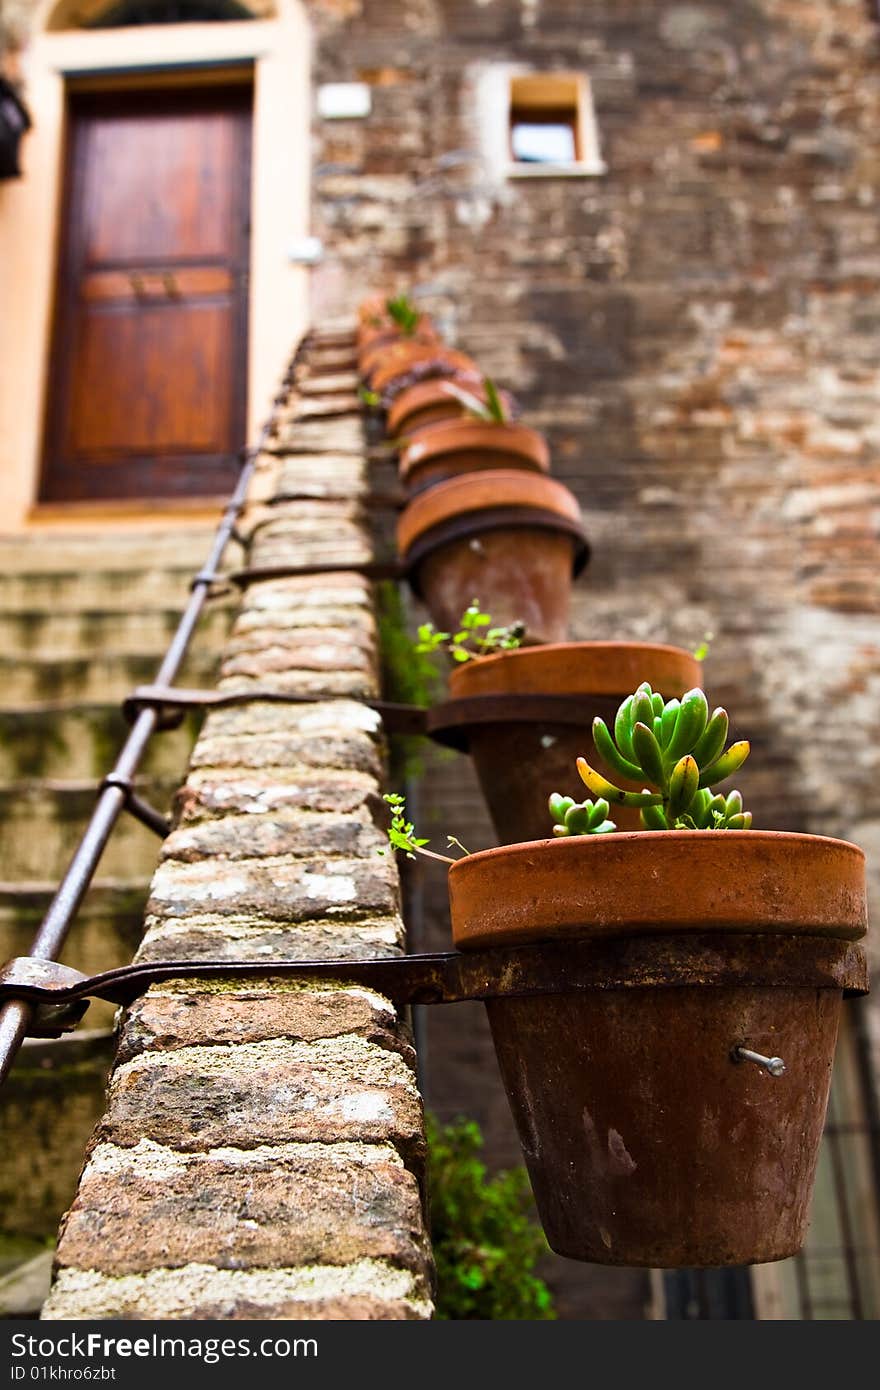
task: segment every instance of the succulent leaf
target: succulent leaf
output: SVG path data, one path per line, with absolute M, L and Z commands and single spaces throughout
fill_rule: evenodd
M 691 752 L 705 730 L 708 720 L 708 704 L 704 692 L 698 688 L 693 688 L 682 697 L 674 730 L 665 751 L 667 763 L 675 763 L 684 755 Z
M 553 820 L 559 824 L 564 824 L 566 812 L 576 803 L 572 797 L 562 795 L 554 792 L 550 796 L 548 802 L 549 811 Z
M 632 744 L 632 709 L 635 696 L 630 695 L 624 700 L 617 711 L 614 727 L 614 735 L 617 745 L 624 757 L 629 761 L 635 761 L 635 756 Z
M 725 780 L 740 768 L 748 756 L 751 747 L 748 741 L 743 740 L 730 746 L 726 752 L 711 765 L 701 771 L 700 780 L 700 786 L 705 787 L 711 784 Z
M 639 792 L 630 792 L 616 787 L 589 765 L 583 757 L 578 757 L 576 766 L 581 778 L 594 795 L 605 799 L 613 805 L 624 805 L 638 807 L 660 805 L 663 800 L 663 795 L 646 790 Z
M 598 754 L 612 772 L 625 779 L 640 781 L 643 775 L 641 767 L 636 763 L 624 757 L 615 744 L 605 722 L 598 716 L 593 722 L 593 739 Z
M 660 790 L 665 790 L 667 786 L 667 776 L 663 761 L 663 754 L 651 728 L 639 720 L 633 726 L 633 746 L 641 768 L 647 780 Z
M 681 758 L 672 771 L 669 780 L 669 793 L 667 807 L 667 815 L 674 820 L 691 812 L 692 804 L 698 791 L 699 769 L 694 757 L 688 754 Z
M 729 720 L 726 710 L 720 707 L 713 711 L 705 729 L 693 748 L 693 755 L 701 768 L 708 766 L 715 762 L 723 750 L 729 731 Z
M 661 747 L 666 750 L 673 735 L 680 706 L 680 702 L 676 697 L 665 704 L 661 719 L 661 734 L 660 739 Z

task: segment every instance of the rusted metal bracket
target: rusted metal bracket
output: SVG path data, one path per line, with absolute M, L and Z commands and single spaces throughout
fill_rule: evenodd
M 159 718 L 158 727 L 164 729 L 179 727 L 186 710 L 228 708 L 258 702 L 292 705 L 312 705 L 326 701 L 349 700 L 375 710 L 381 717 L 389 733 L 416 735 L 426 733 L 427 712 L 423 707 L 370 699 L 359 696 L 321 693 L 309 695 L 261 688 L 235 691 L 191 689 L 154 684 L 136 687 L 123 702 L 122 709 L 125 718 L 131 725 L 144 708 L 156 709 Z
M 861 946 L 834 939 L 748 934 L 722 938 L 717 934 L 658 934 L 637 937 L 599 938 L 455 952 L 383 957 L 360 960 L 170 961 L 136 964 L 89 976 L 55 962 L 29 957 L 13 958 L 0 968 L 0 1005 L 11 999 L 35 1004 L 40 1035 L 55 1035 L 76 1025 L 88 999 L 98 999 L 127 1006 L 153 985 L 172 980 L 268 980 L 320 981 L 369 987 L 402 1005 L 455 1003 L 587 990 L 708 986 L 751 986 L 842 990 L 851 995 L 868 992 L 866 956 Z
M 123 792 L 125 799 L 125 809 L 144 825 L 162 838 L 167 836 L 171 827 L 169 819 L 135 792 L 130 778 L 116 773 L 110 773 L 102 779 L 99 785 L 99 792 L 109 787 L 115 787 Z

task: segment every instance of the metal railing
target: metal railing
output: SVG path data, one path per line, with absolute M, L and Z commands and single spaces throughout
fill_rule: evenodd
M 138 711 L 112 771 L 102 780 L 96 804 L 67 870 L 27 953 L 29 957 L 50 961 L 57 960 L 119 817 L 125 809 L 162 835 L 168 830 L 164 817 L 134 794 L 133 779 L 153 734 L 161 725 L 161 709 L 145 706 Z M 223 577 L 219 567 L 228 543 L 236 537 L 236 524 L 247 503 L 247 494 L 257 459 L 274 433 L 280 406 L 287 398 L 286 389 L 274 399 L 273 407 L 254 444 L 239 453 L 241 468 L 236 486 L 224 510 L 206 562 L 190 583 L 190 597 L 155 677 L 157 686 L 168 686 L 176 678 L 213 585 Z M 6 1078 L 33 1020 L 35 1005 L 15 998 L 0 1006 L 0 1084 Z M 301 341 L 284 375 L 283 386 L 290 386 L 298 358 L 309 340 Z

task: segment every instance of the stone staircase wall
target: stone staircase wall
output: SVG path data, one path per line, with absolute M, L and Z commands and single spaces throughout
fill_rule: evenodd
M 168 958 L 265 961 L 265 977 L 213 982 L 185 978 L 153 987 L 125 1015 L 105 1113 L 91 1141 L 75 1201 L 63 1224 L 47 1318 L 422 1319 L 431 1315 L 431 1266 L 422 1200 L 424 1136 L 409 1028 L 388 1000 L 370 990 L 325 981 L 304 985 L 271 977 L 273 958 L 391 956 L 404 946 L 396 863 L 377 853 L 385 838 L 377 824 L 385 754 L 381 720 L 362 700 L 378 694 L 378 644 L 370 584 L 346 566 L 371 558 L 371 541 L 359 504 L 368 487 L 365 443 L 356 398 L 320 394 L 321 376 L 339 366 L 339 354 L 316 341 L 302 360 L 274 452 L 261 458 L 250 516 L 250 564 L 259 567 L 330 561 L 343 568 L 331 575 L 276 577 L 248 586 L 223 653 L 220 688 L 254 694 L 252 702 L 210 713 L 194 749 L 172 832 L 151 883 L 141 960 Z M 285 706 L 258 700 L 261 687 L 315 696 L 306 704 Z
M 27 951 L 93 809 L 98 781 L 111 767 L 127 731 L 118 705 L 134 684 L 152 679 L 187 598 L 190 577 L 202 563 L 214 527 L 204 523 L 132 530 L 110 523 L 101 526 L 49 529 L 0 538 L 0 960 Z M 0 1171 L 0 1277 L 54 1238 L 58 1220 L 73 1196 L 85 1144 L 100 1113 L 112 1054 L 112 1005 L 95 1004 L 77 1034 L 55 1041 L 27 1040 L 0 1097 L 0 1127 L 5 1137 L 28 1134 L 28 1144 L 4 1143 Z M 122 816 L 61 959 L 88 972 L 128 962 L 142 940 L 144 907 L 160 841 L 130 817 Z M 154 738 L 139 776 L 139 790 L 160 808 L 170 809 L 201 721 L 190 715 L 182 728 Z M 231 618 L 229 603 L 213 604 L 196 637 L 183 679 L 192 684 L 213 683 Z

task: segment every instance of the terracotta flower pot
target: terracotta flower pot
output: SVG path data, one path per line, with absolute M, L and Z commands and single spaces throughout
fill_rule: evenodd
M 409 495 L 413 496 L 426 488 L 460 475 L 490 469 L 508 469 L 548 473 L 550 461 L 549 451 L 545 438 L 525 425 L 488 423 L 469 418 L 458 418 L 432 426 L 406 447 L 401 455 L 400 476 Z
M 387 318 L 387 301 L 389 297 L 387 293 L 377 293 L 367 297 L 358 304 L 357 311 L 358 322 L 364 324 Z
M 465 408 L 452 391 L 448 390 L 445 383 L 449 379 L 485 403 L 485 393 L 479 373 L 461 373 L 452 378 L 435 378 L 420 382 L 403 390 L 396 398 L 388 414 L 388 433 L 393 437 L 411 437 L 428 427 L 440 422 L 465 418 Z M 500 394 L 510 419 L 517 413 L 517 404 L 510 393 L 501 390 Z
M 409 386 L 419 381 L 435 377 L 450 377 L 462 372 L 477 372 L 477 367 L 472 358 L 442 344 L 414 344 L 400 343 L 388 348 L 380 363 L 364 374 L 371 389 L 382 395 L 389 409 L 398 395 Z
M 851 943 L 866 931 L 864 856 L 855 846 L 823 837 L 758 831 L 675 831 L 538 841 L 465 856 L 449 872 L 454 942 L 460 949 L 582 939 L 589 943 L 592 977 L 558 993 L 490 1000 L 487 1009 L 501 1069 L 545 1231 L 557 1253 L 602 1264 L 659 1267 L 713 1266 L 779 1260 L 795 1254 L 803 1244 L 829 1088 L 843 989 L 866 990 L 864 953 Z M 734 1053 L 741 1046 L 785 1061 L 785 1075 L 775 1077 Z
M 392 350 L 401 347 L 423 347 L 440 343 L 441 339 L 428 318 L 424 316 L 411 334 L 404 334 L 401 329 L 392 323 L 360 330 L 358 334 L 358 358 L 361 371 L 366 375 L 388 357 Z
M 467 662 L 449 673 L 450 700 L 432 710 L 432 735 L 442 743 L 470 752 L 501 844 L 544 838 L 552 832 L 547 797 L 553 790 L 580 800 L 588 794 L 577 776 L 575 762 L 579 754 L 615 780 L 618 774 L 604 765 L 592 741 L 592 720 L 600 715 L 611 728 L 620 702 L 645 679 L 668 700 L 701 683 L 701 665 L 684 649 L 659 644 L 582 642 L 529 647 Z M 640 830 L 639 811 L 633 808 L 614 807 L 611 815 L 620 830 Z
M 407 565 L 412 588 L 423 598 L 435 623 L 443 630 L 455 631 L 462 613 L 476 596 L 498 626 L 524 622 L 528 643 L 559 641 L 567 635 L 572 575 L 584 567 L 588 552 L 577 501 L 566 487 L 537 473 L 496 470 L 463 475 L 424 491 L 407 505 L 398 522 L 398 550 Z

